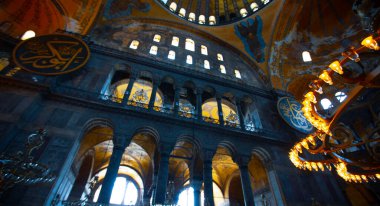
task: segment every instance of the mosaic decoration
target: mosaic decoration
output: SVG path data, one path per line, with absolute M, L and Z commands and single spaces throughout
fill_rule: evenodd
M 132 11 L 134 8 L 142 12 L 148 12 L 151 8 L 150 4 L 145 2 L 143 2 L 140 0 L 109 0 L 111 1 L 107 1 L 105 8 L 104 16 L 108 19 L 123 17 L 131 15 Z
M 292 127 L 297 130 L 304 133 L 309 133 L 313 130 L 313 126 L 306 120 L 301 109 L 302 108 L 301 104 L 294 99 L 292 98 L 287 97 L 283 97 L 278 100 L 277 105 L 278 112 L 279 112 L 281 116 L 285 121 L 287 123 Z
M 40 36 L 23 41 L 17 45 L 13 52 L 13 59 L 18 66 L 30 72 L 42 75 L 58 75 L 72 72 L 84 66 L 87 62 L 90 55 L 90 51 L 87 45 L 81 40 L 73 36 L 62 34 L 54 34 L 50 35 Z
M 266 45 L 262 36 L 262 30 L 263 24 L 260 16 L 256 16 L 255 19 L 249 19 L 245 22 L 242 22 L 234 26 L 236 35 L 240 38 L 244 45 L 245 49 L 257 62 L 261 63 L 265 61 L 265 51 L 264 49 Z

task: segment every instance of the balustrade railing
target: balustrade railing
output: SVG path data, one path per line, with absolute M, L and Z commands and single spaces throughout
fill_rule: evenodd
M 149 110 L 149 105 L 144 102 L 139 102 L 131 100 L 128 100 L 126 105 L 122 105 L 123 99 L 115 97 L 114 95 L 106 95 L 70 87 L 61 85 L 60 85 L 52 89 L 53 92 L 63 94 L 63 95 L 81 99 L 100 103 L 104 103 L 105 101 L 114 103 L 116 106 L 133 108 L 135 107 Z M 169 114 L 173 115 L 174 111 L 173 107 L 168 106 L 153 106 L 152 110 L 160 113 Z M 197 119 L 194 112 L 188 112 L 179 110 L 175 116 L 188 118 L 189 119 Z M 241 128 L 239 121 L 232 121 L 224 120 L 224 125 L 222 126 L 236 128 Z M 256 128 L 252 121 L 245 123 L 245 127 L 243 130 L 251 132 L 258 132 L 258 128 Z M 220 125 L 220 120 L 209 117 L 202 116 L 202 120 L 197 120 L 202 121 L 207 123 L 216 124 Z

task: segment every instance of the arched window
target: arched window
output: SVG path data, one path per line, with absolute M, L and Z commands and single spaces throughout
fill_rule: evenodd
M 226 69 L 224 65 L 220 65 L 220 69 L 219 67 L 221 73 L 226 74 Z
M 175 12 L 177 8 L 177 4 L 174 2 L 172 2 L 169 7 L 169 9 L 173 12 Z
M 193 64 L 193 59 L 191 55 L 187 55 L 186 62 L 188 64 Z
M 343 102 L 347 97 L 347 96 L 344 92 L 338 91 L 340 92 L 336 92 L 335 95 L 335 96 L 339 102 Z
M 303 51 L 302 53 L 302 57 L 304 62 L 308 62 L 312 61 L 310 53 L 307 51 Z
M 225 61 L 223 59 L 223 55 L 219 53 L 217 55 L 217 59 L 220 61 Z
M 204 15 L 200 15 L 199 18 L 199 24 L 205 24 L 205 16 Z
M 185 44 L 185 49 L 191 51 L 195 51 L 195 44 L 193 40 L 188 38 L 187 37 Z
M 177 205 L 182 206 L 190 206 L 194 205 L 194 189 L 191 187 L 185 187 L 185 189 L 179 194 L 178 199 Z M 228 205 L 229 201 L 226 199 L 225 199 L 223 194 L 221 190 L 218 185 L 214 182 L 213 183 L 213 192 L 214 202 L 216 206 L 224 205 Z M 201 206 L 204 206 L 204 192 L 202 188 L 201 191 Z
M 26 40 L 32 38 L 36 36 L 36 34 L 33 30 L 29 30 L 27 31 L 22 35 L 21 40 Z
M 175 60 L 175 51 L 171 50 L 170 50 L 168 55 L 168 59 Z
M 208 51 L 206 46 L 202 45 L 201 46 L 201 54 L 206 55 L 208 55 Z
M 165 4 L 166 4 L 168 0 L 160 0 Z
M 174 46 L 178 47 L 179 43 L 179 38 L 175 36 L 173 36 L 171 45 Z
M 321 100 L 320 103 L 321 104 L 323 109 L 326 110 L 332 108 L 333 106 L 330 100 L 326 98 L 325 98 Z
M 112 190 L 110 201 L 111 204 L 126 205 L 134 205 L 137 203 L 139 196 L 139 192 L 138 188 L 136 184 L 130 177 L 120 176 L 116 178 L 113 189 Z M 99 186 L 97 190 L 95 191 L 94 195 L 93 202 L 97 202 L 102 186 Z
M 135 40 L 133 40 L 130 45 L 129 48 L 131 49 L 135 49 L 136 50 L 137 49 L 139 45 L 139 41 Z
M 161 35 L 157 34 L 155 34 L 153 40 L 155 42 L 160 42 L 161 38 Z
M 188 20 L 191 21 L 195 21 L 195 13 L 191 12 L 190 14 L 189 12 L 189 16 Z
M 186 13 L 186 10 L 183 8 L 181 8 L 179 12 L 179 16 L 181 17 L 185 17 Z
M 251 3 L 250 7 L 253 11 L 257 11 L 258 9 L 259 8 L 257 3 L 253 2 L 254 3 Z
M 210 69 L 210 64 L 208 60 L 204 60 L 204 68 L 206 69 Z
M 242 17 L 246 17 L 248 15 L 248 11 L 244 8 L 242 8 L 241 10 L 240 8 L 240 13 Z
M 209 16 L 209 25 L 215 25 L 216 24 L 216 20 L 215 16 Z
M 235 73 L 235 77 L 241 79 L 241 75 L 239 70 L 235 69 L 234 71 Z
M 151 45 L 150 52 L 149 53 L 153 55 L 157 55 L 158 47 L 153 45 L 152 47 Z
M 265 4 L 269 3 L 269 0 L 261 0 L 263 4 Z

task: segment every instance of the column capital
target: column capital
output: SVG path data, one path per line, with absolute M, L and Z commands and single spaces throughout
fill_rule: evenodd
M 170 143 L 160 143 L 159 146 L 159 151 L 161 156 L 164 156 L 162 155 L 167 156 L 165 155 L 169 156 L 174 147 L 175 146 Z
M 138 78 L 138 74 L 135 72 L 131 72 L 129 79 L 136 80 Z
M 203 161 L 204 163 L 208 162 L 212 162 L 213 157 L 216 151 L 214 150 L 203 150 L 202 153 Z
M 203 94 L 204 90 L 203 88 L 199 87 L 198 87 L 194 90 L 196 90 L 196 94 Z
M 216 92 L 215 96 L 216 99 L 219 100 L 217 99 L 221 100 L 223 96 L 223 94 L 217 93 Z
M 241 167 L 248 167 L 248 165 L 251 159 L 250 156 L 244 155 L 238 155 L 236 156 L 238 157 L 234 158 L 234 162 L 238 164 L 240 168 Z
M 159 85 L 161 81 L 161 77 L 157 75 L 155 75 L 154 77 L 153 75 L 152 83 L 153 81 L 153 85 Z
M 124 134 L 121 134 L 114 136 L 112 140 L 114 147 L 115 149 L 116 147 L 124 150 L 130 143 L 132 139 L 128 138 L 128 135 Z
M 194 189 L 195 190 L 201 190 L 202 185 L 203 181 L 200 179 L 191 179 L 190 185 L 191 183 L 191 185 Z

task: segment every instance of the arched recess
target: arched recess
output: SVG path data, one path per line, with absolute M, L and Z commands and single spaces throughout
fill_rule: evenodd
M 166 113 L 172 113 L 174 108 L 174 104 L 175 86 L 175 82 L 174 78 L 169 76 L 164 76 L 166 77 L 163 77 L 158 88 L 156 96 L 156 101 L 158 101 L 157 96 L 161 95 L 161 103 L 159 104 L 155 104 L 154 106 L 154 110 Z
M 254 198 L 256 203 L 264 204 L 277 205 L 282 205 L 285 203 L 284 198 L 280 184 L 276 172 L 273 168 L 272 162 L 272 158 L 270 154 L 266 149 L 259 147 L 252 149 L 251 159 L 248 165 L 249 172 L 253 180 L 251 180 L 252 187 L 254 194 Z
M 89 181 L 91 177 L 96 169 L 100 156 L 96 146 L 105 142 L 112 142 L 113 134 L 113 130 L 110 121 L 103 119 L 93 119 L 88 122 L 85 126 L 83 131 L 83 135 L 79 139 L 79 148 L 72 148 L 77 152 L 72 154 L 75 156 L 59 188 L 57 194 L 62 200 L 66 200 L 70 195 L 70 200 L 75 200 L 84 199 L 86 195 L 90 195 L 89 186 Z
M 263 127 L 262 126 L 258 110 L 253 99 L 252 98 L 248 96 L 244 96 L 244 97 L 240 99 L 241 113 L 242 111 L 243 120 L 240 121 L 244 121 L 245 129 L 248 131 L 256 131 L 261 129 Z
M 194 118 L 195 116 L 196 100 L 195 87 L 194 83 L 190 81 L 186 81 L 183 85 L 180 90 L 179 103 L 179 109 L 178 114 L 181 116 L 188 118 Z
M 223 195 L 223 200 L 219 196 L 217 200 L 214 196 L 215 201 L 225 204 L 229 204 L 229 196 L 228 191 L 232 188 L 228 187 L 230 186 L 231 179 L 235 176 L 236 172 L 239 172 L 239 168 L 237 164 L 233 161 L 236 151 L 234 147 L 231 143 L 227 142 L 220 143 L 212 160 L 212 166 L 213 170 L 212 173 L 213 181 L 221 188 Z M 241 182 L 240 185 L 241 188 Z
M 169 185 L 168 189 L 169 193 L 169 202 L 172 202 L 173 204 L 177 203 L 180 191 L 182 191 L 185 183 L 189 181 L 192 176 L 193 171 L 194 163 L 199 157 L 199 146 L 197 142 L 193 138 L 189 136 L 181 136 L 177 141 L 170 155 L 169 162 Z

